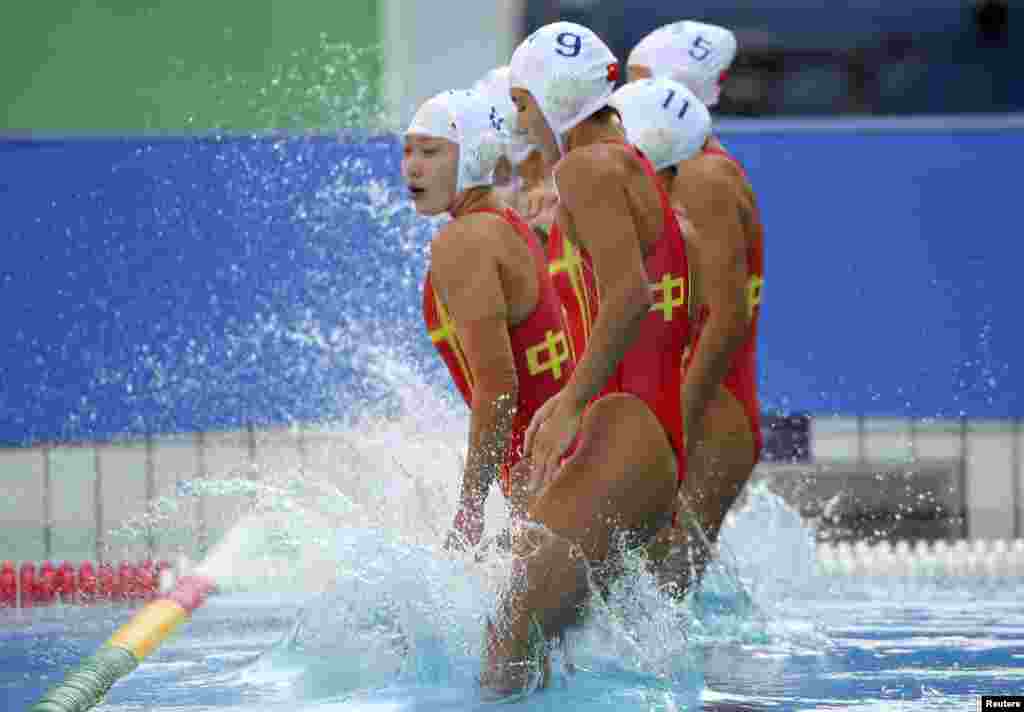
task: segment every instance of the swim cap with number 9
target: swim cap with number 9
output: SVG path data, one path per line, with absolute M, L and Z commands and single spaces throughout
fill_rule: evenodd
M 545 26 L 533 33 L 517 47 L 510 62 L 510 84 L 512 88 L 524 89 L 534 97 L 545 119 L 554 133 L 560 153 L 564 153 L 564 134 L 606 105 L 618 77 L 619 66 L 613 53 L 595 33 L 581 25 L 569 22 L 557 22 Z

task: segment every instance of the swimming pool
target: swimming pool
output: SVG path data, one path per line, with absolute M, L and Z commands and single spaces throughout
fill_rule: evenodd
M 339 446 L 301 472 L 266 471 L 259 481 L 194 481 L 179 496 L 188 498 L 200 486 L 227 496 L 241 493 L 282 514 L 290 524 L 283 541 L 299 531 L 315 542 L 337 576 L 325 594 L 311 595 L 307 584 L 277 593 L 275 579 L 213 597 L 192 620 L 112 689 L 101 709 L 120 712 L 387 710 L 461 710 L 481 707 L 477 689 L 483 616 L 490 611 L 505 561 L 495 557 L 482 565 L 445 556 L 438 549 L 455 508 L 468 417 L 436 388 L 387 354 L 375 365 L 398 400 L 397 414 L 366 418 L 338 429 Z M 978 566 L 979 556 L 954 549 L 921 559 L 915 570 L 897 563 L 918 558 L 918 551 L 871 558 L 858 551 L 834 551 L 832 559 L 820 560 L 815 528 L 761 480 L 752 484 L 723 530 L 722 551 L 701 597 L 680 605 L 660 595 L 638 559 L 605 605 L 596 605 L 587 627 L 572 636 L 571 656 L 577 672 L 568 675 L 560 650 L 555 653 L 552 687 L 518 705 L 531 710 L 891 710 L 972 709 L 978 695 L 1024 691 L 1024 579 L 1021 566 Z M 99 606 L 0 610 L 0 710 L 25 710 L 130 617 L 132 608 Z M 487 502 L 487 535 L 494 535 L 508 520 L 500 495 L 494 492 Z M 312 506 L 331 526 L 313 526 Z
M 1024 688 L 1024 580 L 1011 576 L 838 575 L 824 572 L 813 554 L 812 530 L 766 488 L 757 486 L 724 532 L 722 564 L 713 569 L 705 593 L 681 606 L 659 596 L 639 563 L 615 590 L 607 604 L 596 605 L 590 624 L 572 637 L 571 654 L 576 671 L 570 674 L 556 652 L 554 685 L 519 704 L 520 709 L 669 710 L 891 710 L 973 709 L 979 694 L 1019 694 Z M 495 571 L 488 574 L 377 529 L 355 527 L 337 532 L 331 546 L 342 574 L 326 595 L 231 593 L 215 597 L 179 632 L 111 691 L 102 710 L 212 710 L 450 710 L 482 708 L 474 679 L 479 667 L 480 618 L 490 605 Z M 25 709 L 130 616 L 128 607 L 98 606 L 0 611 L 0 701 L 4 710 Z
M 392 139 L 349 145 L 330 139 L 233 141 L 82 141 L 73 161 L 55 149 L 7 152 L 23 161 L 13 233 L 23 236 L 22 301 L 52 306 L 59 319 L 30 318 L 17 342 L 32 350 L 52 338 L 54 346 L 22 360 L 27 375 L 17 379 L 25 405 L 10 424 L 45 433 L 117 433 L 238 426 L 243 412 L 272 421 L 330 420 L 352 411 L 402 415 L 373 432 L 354 428 L 348 454 L 331 453 L 330 466 L 351 473 L 346 491 L 365 511 L 337 534 L 330 552 L 344 575 L 328 595 L 314 597 L 257 590 L 216 596 L 183 629 L 112 690 L 103 710 L 423 710 L 475 708 L 482 617 L 493 593 L 488 579 L 431 549 L 450 521 L 468 426 L 464 410 L 409 376 L 439 367 L 417 311 L 430 227 L 415 221 L 397 179 L 399 154 Z M 714 571 L 705 597 L 681 607 L 659 597 L 641 574 L 631 578 L 573 641 L 574 676 L 557 672 L 553 688 L 524 702 L 523 709 L 972 709 L 977 693 L 1024 692 L 1024 579 L 1004 575 L 947 576 L 924 567 L 914 576 L 833 575 L 816 570 L 812 528 L 765 490 L 759 490 L 726 530 L 729 568 Z M 808 318 L 793 319 L 809 293 L 838 294 L 832 272 L 806 270 L 808 243 L 790 242 L 800 259 L 773 258 L 797 271 L 776 281 L 796 291 L 765 330 L 765 408 L 818 405 L 825 411 L 850 410 L 885 397 L 920 413 L 946 412 L 946 367 L 898 369 L 890 363 L 894 349 L 879 352 L 890 385 L 851 388 L 864 364 L 823 357 L 820 349 L 843 339 L 818 339 L 816 356 L 805 349 Z M 129 618 L 128 608 L 100 607 L 0 610 L 0 711 L 24 709 Z M 982 334 L 971 362 L 952 349 L 958 378 L 957 405 L 1007 403 L 1006 366 L 990 348 L 991 313 L 982 309 L 961 331 Z M 795 165 L 793 138 L 742 143 L 736 147 L 752 170 Z M 126 244 L 153 260 L 135 283 L 109 265 L 122 263 Z M 133 332 L 107 349 L 78 338 L 79 313 L 89 313 L 94 334 Z M 98 295 L 135 293 L 130 311 Z M 828 362 L 826 390 L 806 374 Z M 763 179 L 764 202 L 786 206 Z M 823 139 L 815 129 L 808 155 L 835 157 L 814 147 Z M 912 333 L 897 318 L 893 343 Z M 805 198 L 791 218 L 808 224 Z M 224 259 L 209 259 L 214 235 Z M 862 311 L 863 290 L 845 290 L 855 298 Z M 773 230 L 786 234 L 777 209 Z M 62 291 L 40 274 L 58 275 Z M 155 283 L 154 273 L 180 276 Z M 81 190 L 99 178 L 100 191 Z M 963 286 L 976 291 L 991 278 Z M 842 150 L 862 154 L 859 142 Z M 793 194 L 784 180 L 775 189 Z

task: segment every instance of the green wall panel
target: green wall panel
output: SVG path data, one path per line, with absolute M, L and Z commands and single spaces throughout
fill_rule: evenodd
M 2 133 L 20 132 L 70 134 L 250 132 L 280 130 L 328 130 L 365 121 L 378 99 L 379 70 L 377 0 L 219 0 L 56 0 L 12 8 L 15 21 L 0 22 L 0 100 L 4 109 Z

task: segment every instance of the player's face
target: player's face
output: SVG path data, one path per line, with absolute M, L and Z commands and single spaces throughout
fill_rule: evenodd
M 652 77 L 652 73 L 649 67 L 642 65 L 629 65 L 627 68 L 627 82 L 631 83 L 638 80 L 650 78 Z
M 553 132 L 543 115 L 535 99 L 528 91 L 517 88 L 511 88 L 510 93 L 512 101 L 516 108 L 516 131 L 525 132 L 527 142 L 540 149 L 545 158 L 551 163 L 558 159 L 558 146 Z
M 434 215 L 446 212 L 454 200 L 458 166 L 458 145 L 445 139 L 418 135 L 407 135 L 405 139 L 404 152 L 401 167 L 403 177 L 408 187 L 417 212 L 423 215 Z

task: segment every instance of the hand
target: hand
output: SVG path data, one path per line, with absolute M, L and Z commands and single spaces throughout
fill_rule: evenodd
M 525 518 L 528 512 L 532 494 L 530 485 L 533 478 L 533 470 L 532 461 L 524 457 L 510 469 L 510 484 L 507 502 L 512 520 L 517 521 Z
M 524 436 L 523 459 L 517 465 L 514 471 L 533 470 L 533 463 L 531 458 L 534 439 L 541 424 L 547 421 L 556 405 L 560 394 L 556 394 L 547 400 L 534 414 Z
M 577 410 L 564 390 L 550 399 L 536 412 L 526 433 L 524 450 L 526 457 L 531 459 L 534 469 L 531 481 L 531 489 L 536 493 L 541 492 L 554 478 L 560 466 L 560 459 L 570 448 L 578 432 L 582 416 L 582 410 Z
M 530 227 L 537 225 L 546 227 L 553 223 L 555 218 L 555 211 L 558 205 L 558 196 L 550 189 L 545 182 L 526 192 L 526 202 L 523 216 Z

